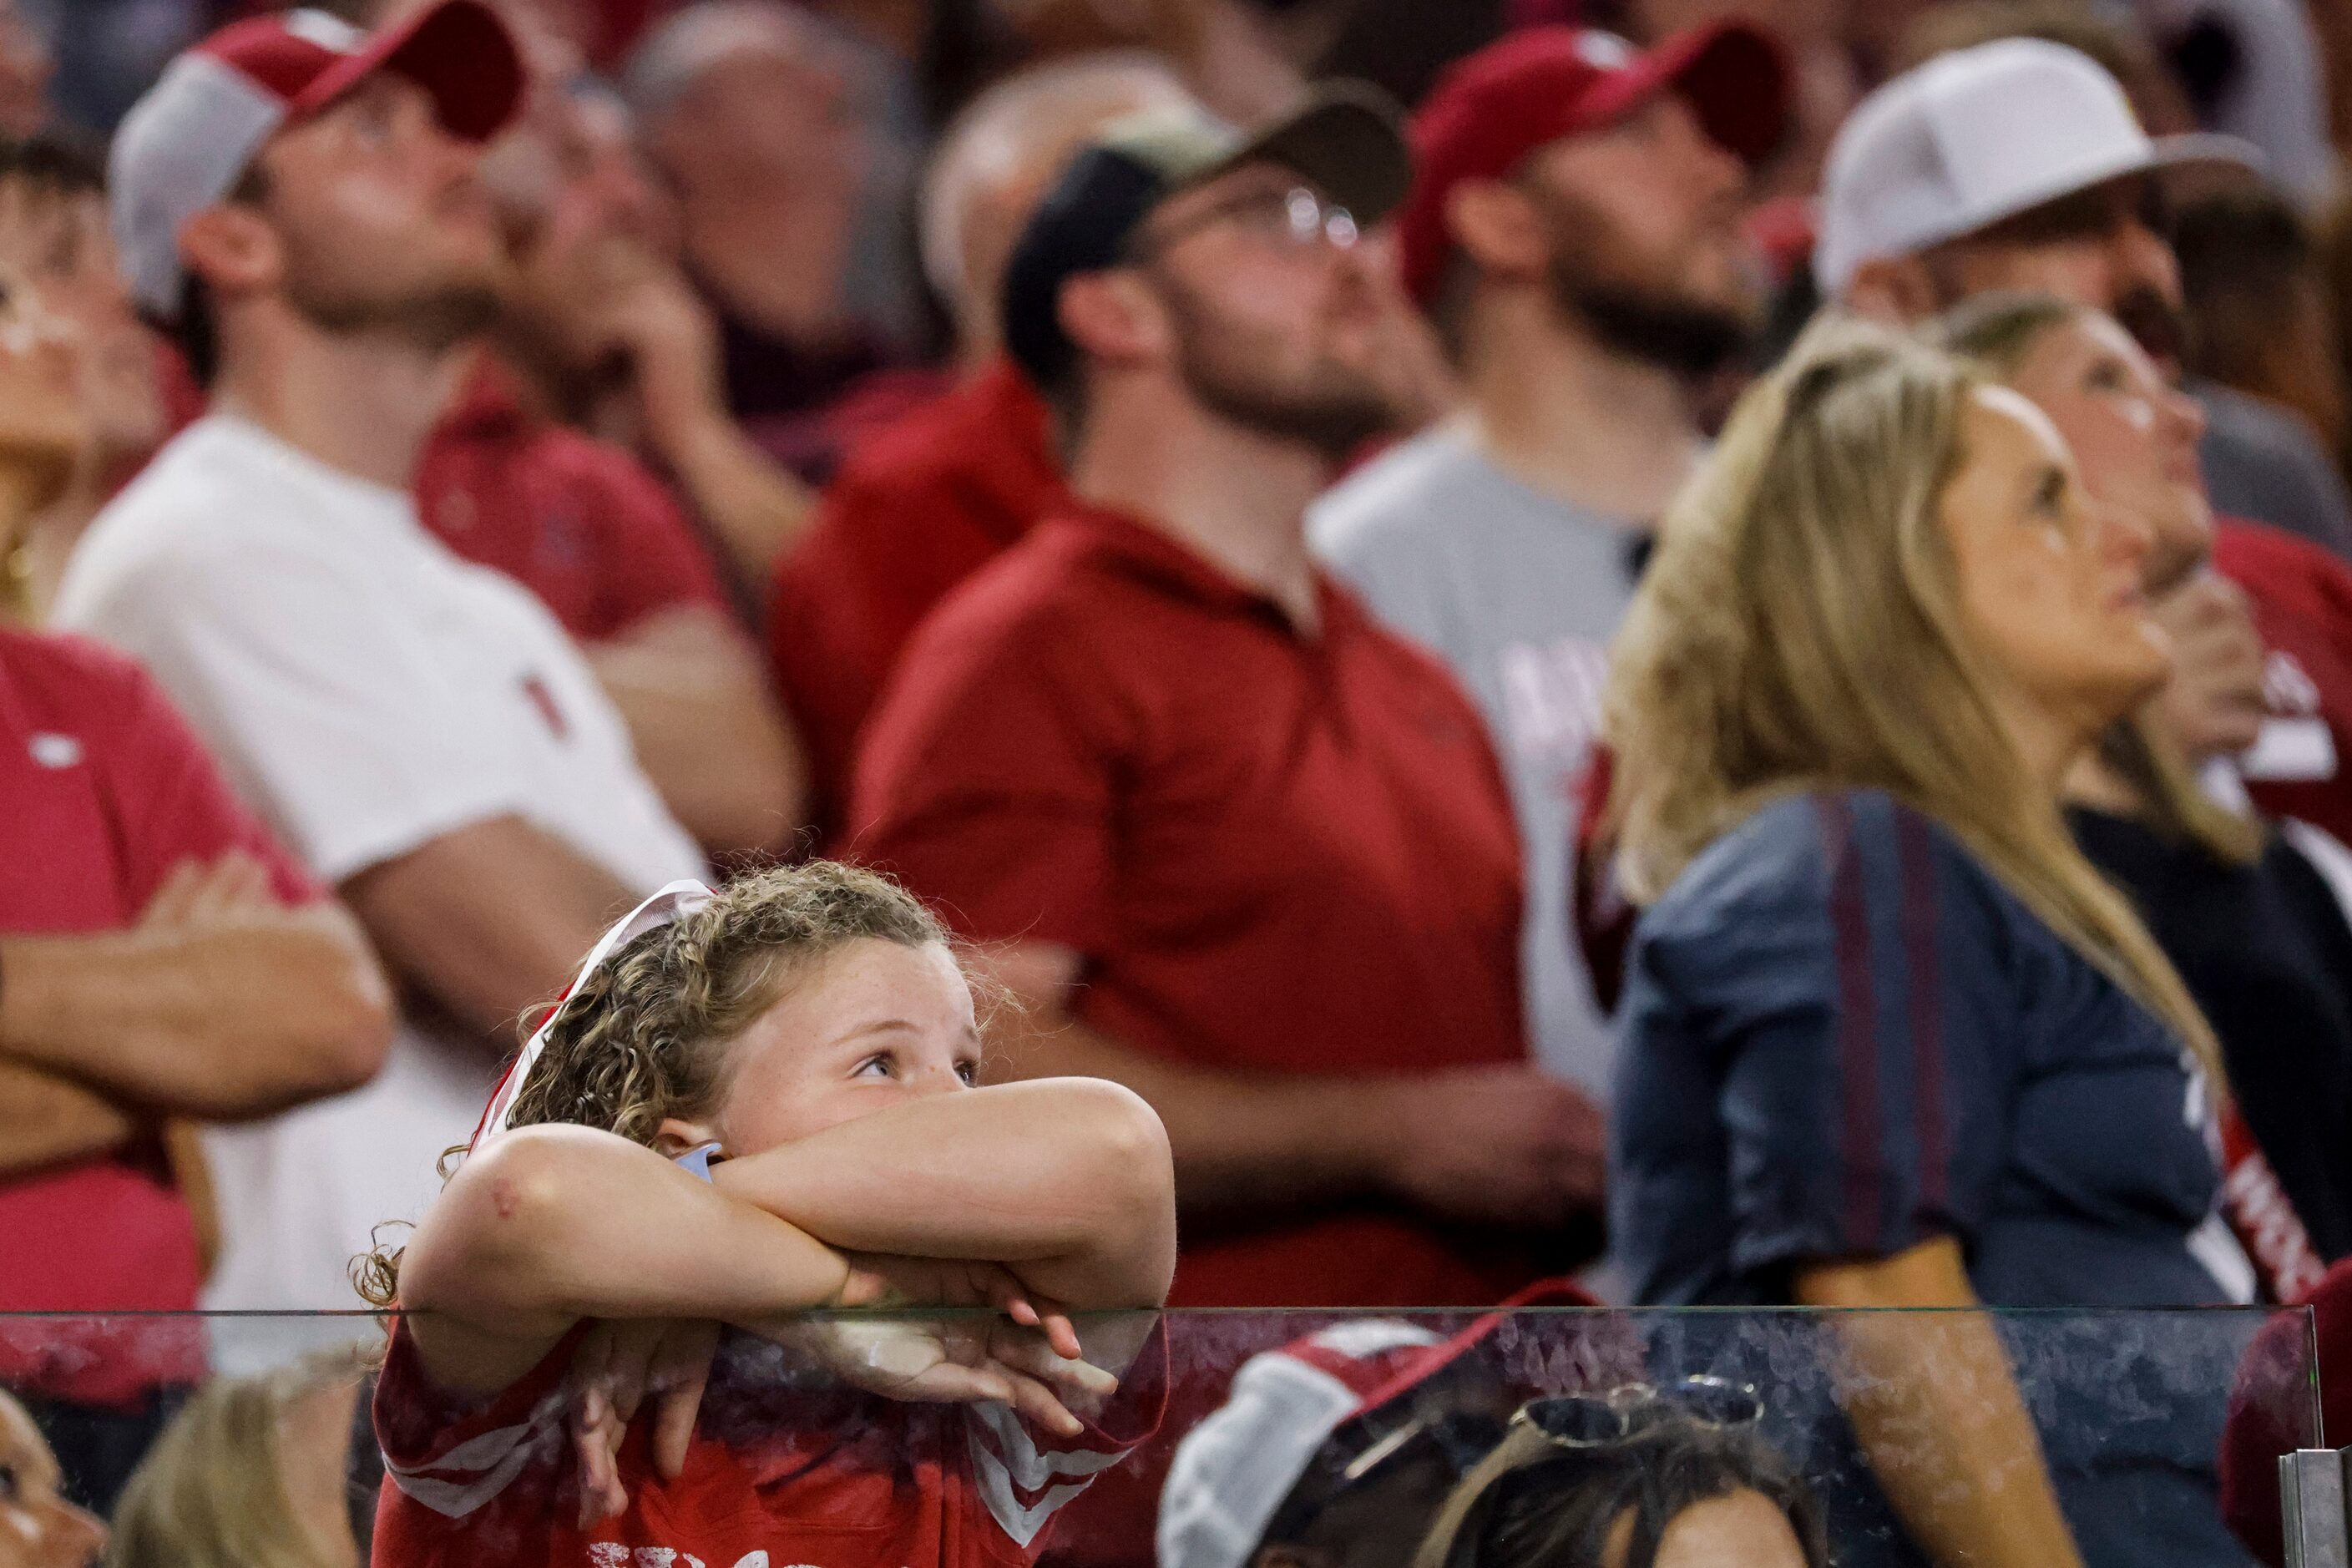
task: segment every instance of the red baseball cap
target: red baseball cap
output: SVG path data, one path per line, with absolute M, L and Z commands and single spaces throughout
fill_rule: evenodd
M 1749 23 L 1732 21 L 1685 30 L 1644 53 L 1614 34 L 1557 25 L 1520 30 L 1461 60 L 1440 78 L 1411 125 L 1416 183 L 1398 218 L 1403 279 L 1412 294 L 1425 305 L 1434 297 L 1452 243 L 1444 216 L 1448 197 L 1459 181 L 1504 177 L 1534 150 L 1553 141 L 1606 128 L 1665 89 L 1682 93 L 1712 139 L 1753 165 L 1779 147 L 1790 121 L 1792 77 L 1785 49 L 1775 36 Z
M 113 227 L 127 283 L 139 305 L 160 317 L 176 312 L 183 286 L 177 236 L 187 219 L 228 195 L 269 136 L 321 111 L 377 70 L 393 70 L 429 92 L 444 129 L 465 141 L 486 142 L 506 125 L 522 103 L 527 79 L 520 49 L 500 16 L 483 0 L 439 0 L 369 34 L 321 11 L 299 10 L 245 20 L 222 29 L 179 55 L 124 119 L 110 155 L 109 183 Z

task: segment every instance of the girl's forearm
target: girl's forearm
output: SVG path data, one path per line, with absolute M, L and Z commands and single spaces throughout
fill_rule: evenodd
M 407 1306 L 435 1306 L 464 1316 L 562 1328 L 583 1318 L 704 1317 L 729 1320 L 831 1304 L 848 1276 L 841 1255 L 785 1220 L 720 1193 L 654 1152 L 609 1134 L 576 1128 L 544 1127 L 511 1132 L 468 1160 L 423 1223 L 403 1260 L 402 1297 Z
M 850 1250 L 1004 1263 L 1034 1289 L 1077 1306 L 1156 1306 L 1164 1293 L 1175 1247 L 1172 1182 L 1165 1136 L 1150 1109 L 1127 1090 L 1097 1079 L 1058 1079 L 1013 1084 L 908 1102 L 762 1153 L 717 1163 L 712 1173 L 722 1191 L 782 1218 L 833 1246 Z

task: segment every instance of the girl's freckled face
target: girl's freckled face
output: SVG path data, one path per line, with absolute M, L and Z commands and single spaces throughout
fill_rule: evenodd
M 851 942 L 813 966 L 730 1047 L 730 1077 L 724 1101 L 714 1122 L 729 1154 L 750 1154 L 787 1143 L 912 1098 L 965 1090 L 978 1084 L 982 1049 L 971 988 L 948 949 L 937 942 L 915 948 L 875 938 Z

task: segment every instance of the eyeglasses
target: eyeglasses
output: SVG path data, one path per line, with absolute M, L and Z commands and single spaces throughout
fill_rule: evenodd
M 1128 250 L 1130 260 L 1146 262 L 1184 239 L 1216 224 L 1229 223 L 1247 236 L 1299 249 L 1323 243 L 1339 249 L 1352 248 L 1362 236 L 1352 213 L 1302 185 L 1285 190 L 1264 189 L 1240 194 L 1195 212 L 1179 222 L 1139 232 Z

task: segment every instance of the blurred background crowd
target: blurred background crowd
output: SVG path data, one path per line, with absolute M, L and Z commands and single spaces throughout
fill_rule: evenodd
M 221 0 L 0 0 L 0 1311 L 352 1310 L 351 1260 L 429 1203 L 516 1042 L 615 913 L 668 881 L 832 856 L 885 868 L 940 910 L 1001 993 L 985 1072 L 1118 1079 L 1167 1125 L 1184 1221 L 1175 1306 L 1487 1307 L 1554 1277 L 1599 1300 L 1671 1305 L 2167 1307 L 2328 1298 L 2352 1233 L 2352 6 L 2319 0 L 356 0 L 300 10 Z M 355 1552 L 338 1489 L 300 1473 L 366 1413 L 318 1360 L 378 1333 L 366 1319 L 119 1325 L 90 1319 L 0 1331 L 0 1498 L 59 1563 L 86 1562 L 129 1484 L 116 1552 L 147 1563 L 204 1508 L 194 1466 L 266 1426 L 322 1563 Z M 1853 1347 L 1904 1405 L 1853 1420 L 1885 1493 L 1854 1504 L 1894 1563 L 2279 1561 L 2263 1462 L 2221 1526 L 2216 1430 L 2173 1431 L 2080 1485 L 2008 1474 L 2034 1437 L 2015 1398 L 1947 1402 L 2006 1376 L 1994 1343 Z M 1312 1529 L 1277 1496 L 1231 1530 Z

